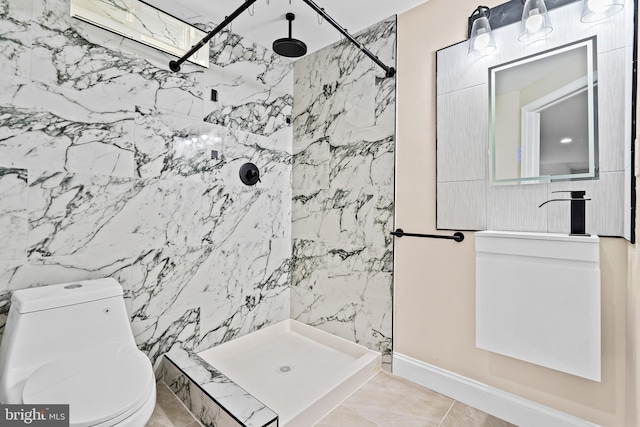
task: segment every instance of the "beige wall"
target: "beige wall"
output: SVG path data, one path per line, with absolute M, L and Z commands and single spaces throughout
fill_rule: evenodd
M 465 241 L 459 244 L 449 241 L 403 238 L 395 241 L 394 351 L 585 419 L 607 427 L 636 425 L 635 402 L 638 332 L 636 311 L 640 277 L 638 273 L 639 254 L 624 239 L 602 239 L 601 250 L 602 292 L 602 383 L 597 383 L 475 348 L 475 254 L 473 233 L 465 233 Z M 431 0 L 425 4 L 399 16 L 398 25 L 398 120 L 396 162 L 396 226 L 408 231 L 428 233 L 435 232 L 435 51 L 465 39 L 467 17 L 477 7 L 477 2 L 468 0 Z M 504 1 L 490 1 L 485 4 L 491 8 Z
M 640 249 L 637 245 L 629 245 L 629 275 L 627 297 L 627 340 L 628 344 L 627 359 L 627 377 L 634 380 L 627 383 L 627 417 L 629 426 L 640 426 L 640 410 L 638 410 L 638 401 L 640 397 Z M 640 170 L 640 141 L 636 138 L 635 155 L 636 172 Z M 636 210 L 636 238 L 640 240 L 640 211 Z M 637 199 L 640 194 L 638 174 L 636 174 Z M 636 117 L 640 117 L 640 108 L 637 103 Z M 636 129 L 636 135 L 640 136 L 640 123 Z M 638 96 L 640 100 L 640 89 Z

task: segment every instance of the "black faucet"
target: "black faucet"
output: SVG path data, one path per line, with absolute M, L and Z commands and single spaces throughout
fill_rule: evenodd
M 571 193 L 571 199 L 551 199 L 539 205 L 541 207 L 549 202 L 560 201 L 571 201 L 571 220 L 570 229 L 571 227 L 570 235 L 583 236 L 589 236 L 586 232 L 585 209 L 585 202 L 592 199 L 584 199 L 586 192 L 584 191 L 554 191 L 553 193 Z

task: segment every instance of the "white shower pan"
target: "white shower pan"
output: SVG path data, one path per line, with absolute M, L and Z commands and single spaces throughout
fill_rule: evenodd
M 290 319 L 204 351 L 198 354 L 203 359 L 278 414 L 280 427 L 308 427 L 316 423 L 380 370 L 381 364 L 380 353 Z

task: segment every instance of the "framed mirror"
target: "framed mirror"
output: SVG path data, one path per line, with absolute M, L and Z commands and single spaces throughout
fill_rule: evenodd
M 548 11 L 555 29 L 543 40 L 527 43 L 519 41 L 520 20 L 513 21 L 493 30 L 496 51 L 484 56 L 469 56 L 469 39 L 436 51 L 436 227 L 443 230 L 501 230 L 558 233 L 569 233 L 570 203 L 557 203 L 544 211 L 537 207 L 543 202 L 556 197 L 556 191 L 585 191 L 588 198 L 586 228 L 593 235 L 622 237 L 635 242 L 635 192 L 633 143 L 635 139 L 636 47 L 637 17 L 635 8 L 626 6 L 618 13 L 598 22 L 581 22 L 583 2 L 571 1 Z M 502 105 L 490 99 L 516 93 L 527 101 Z M 498 134 L 502 125 L 509 127 L 510 137 L 504 141 Z M 548 90 L 531 91 L 529 86 L 550 86 Z M 518 6 L 520 2 L 508 2 L 505 7 Z M 566 129 L 565 124 L 577 125 L 573 130 Z M 497 9 L 491 16 L 502 16 Z M 526 82 L 525 88 L 516 85 Z
M 498 185 L 508 183 L 536 183 L 566 180 L 598 178 L 597 123 L 597 81 L 596 36 L 530 56 L 489 68 L 490 167 L 491 185 Z

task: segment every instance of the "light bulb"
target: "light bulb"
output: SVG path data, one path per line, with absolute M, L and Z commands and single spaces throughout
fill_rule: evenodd
M 544 21 L 544 19 L 542 15 L 538 13 L 538 9 L 534 9 L 530 11 L 530 15 L 527 19 L 525 25 L 528 33 L 533 34 L 539 32 L 542 28 Z
M 606 11 L 611 5 L 611 1 L 609 0 L 588 0 L 587 5 L 590 10 L 595 13 L 602 13 Z
M 489 34 L 483 31 L 483 32 L 477 35 L 474 42 L 474 50 L 479 50 L 477 51 L 484 50 L 489 44 L 491 39 L 489 35 Z
M 563 144 L 568 144 L 572 142 L 573 141 L 572 138 L 567 137 L 560 139 L 560 141 L 559 142 Z

